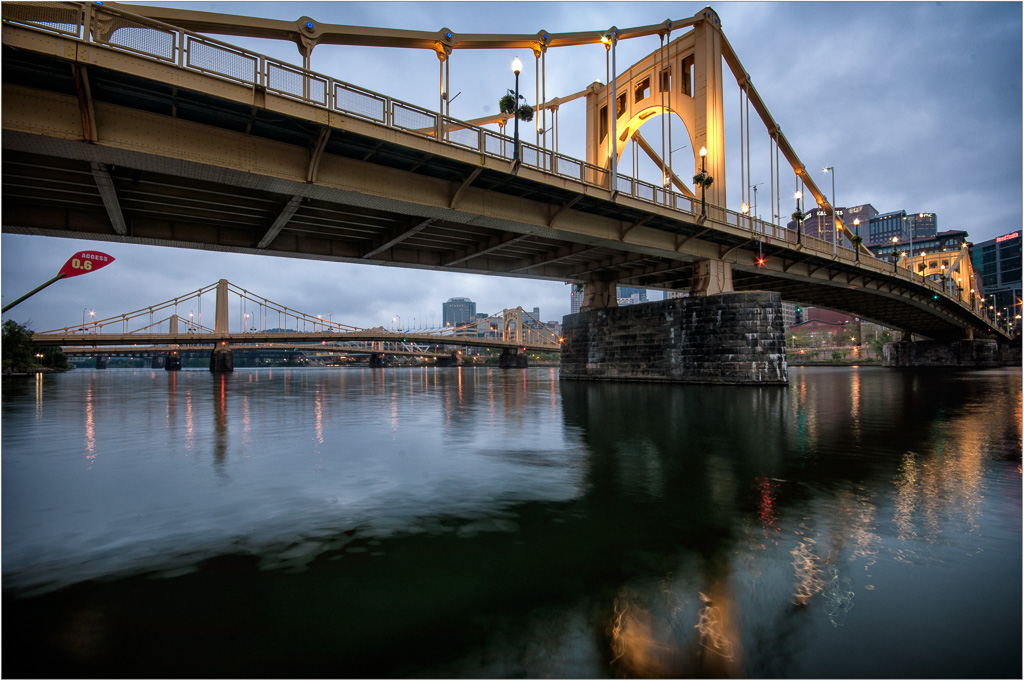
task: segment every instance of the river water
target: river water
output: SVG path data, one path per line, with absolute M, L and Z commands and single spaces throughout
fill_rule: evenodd
M 263 369 L 214 376 L 205 371 L 90 370 L 4 381 L 2 407 L 3 676 L 9 677 L 608 677 L 695 676 L 854 678 L 1022 677 L 1021 371 L 1010 369 L 963 372 L 904 372 L 874 368 L 792 368 L 788 388 L 560 383 L 557 369 Z

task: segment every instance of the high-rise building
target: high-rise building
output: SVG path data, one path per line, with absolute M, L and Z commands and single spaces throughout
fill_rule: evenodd
M 866 239 L 863 243 L 877 245 L 891 243 L 894 236 L 899 241 L 910 240 L 910 224 L 905 209 L 872 216 L 869 221 L 869 231 L 867 237 L 861 231 L 861 236 Z
M 1015 231 L 975 245 L 971 249 L 971 260 L 976 272 L 981 274 L 983 293 L 986 307 L 994 306 L 993 312 L 1001 312 L 1001 318 L 1008 317 L 1012 321 L 1021 313 L 1022 273 L 1021 264 L 1022 252 L 1021 231 Z
M 462 297 L 454 297 L 442 304 L 442 320 L 444 325 L 455 327 L 475 321 L 476 317 L 476 303 L 468 298 Z
M 937 215 L 933 213 L 921 212 L 909 215 L 913 237 L 915 241 L 933 238 L 937 235 Z
M 837 207 L 836 212 L 839 218 L 853 234 L 859 232 L 864 242 L 868 243 L 868 229 L 870 219 L 879 213 L 870 203 L 851 207 Z M 802 233 L 807 236 L 821 239 L 828 242 L 832 241 L 833 218 L 822 209 L 814 207 L 806 211 L 806 217 L 801 227 Z M 795 221 L 791 220 L 787 225 L 787 229 L 796 230 L 797 226 Z M 839 244 L 848 247 L 852 246 L 848 239 L 842 238 Z M 855 226 L 855 220 L 859 221 Z
M 930 254 L 943 251 L 958 251 L 968 239 L 968 232 L 961 230 L 949 230 L 944 232 L 935 234 L 930 237 L 919 238 L 915 232 L 913 243 L 913 253 L 915 257 L 925 254 Z M 911 247 L 910 239 L 900 239 L 894 245 L 890 237 L 889 241 L 871 245 L 867 248 L 874 253 L 876 257 L 891 260 L 894 246 L 898 252 L 909 252 Z
M 571 298 L 570 302 L 571 306 L 571 315 L 580 312 L 584 296 L 583 285 L 573 284 L 571 286 Z
M 859 234 L 865 244 L 869 243 L 869 227 L 871 218 L 878 216 L 878 211 L 870 204 L 859 205 L 840 209 L 841 218 L 849 230 L 855 234 Z
M 617 287 L 617 297 L 619 305 L 627 305 L 648 302 L 647 290 L 645 289 L 626 287 Z

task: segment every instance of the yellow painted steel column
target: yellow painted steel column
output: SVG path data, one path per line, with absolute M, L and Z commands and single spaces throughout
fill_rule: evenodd
M 216 294 L 215 333 L 225 335 L 229 333 L 228 300 L 228 281 L 225 279 L 220 279 L 217 285 Z

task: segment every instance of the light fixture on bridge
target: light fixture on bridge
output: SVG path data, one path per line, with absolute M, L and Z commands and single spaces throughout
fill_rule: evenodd
M 523 67 L 521 60 L 516 56 L 513 61 L 511 66 L 515 76 L 515 95 L 512 113 L 514 120 L 514 137 L 513 164 L 517 164 L 519 160 L 519 127 L 518 123 L 519 119 L 519 75 Z
M 701 159 L 701 172 L 693 177 L 694 184 L 701 186 L 701 193 L 702 217 L 706 217 L 706 198 L 705 189 L 712 183 L 713 179 L 706 171 L 706 162 L 707 150 L 705 146 L 702 146 L 699 152 Z
M 792 215 L 792 217 L 797 224 L 797 245 L 799 246 L 802 242 L 802 223 L 806 216 L 801 210 L 800 201 L 802 197 L 802 193 L 798 190 L 793 194 L 796 201 L 796 210 Z

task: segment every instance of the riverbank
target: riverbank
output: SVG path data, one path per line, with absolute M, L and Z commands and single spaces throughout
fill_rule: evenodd
M 6 378 L 7 377 L 29 376 L 39 374 L 64 373 L 73 369 L 74 367 L 72 366 L 66 369 L 60 369 L 49 367 L 33 367 L 29 368 L 25 371 L 13 371 L 8 369 L 3 371 L 2 376 Z

